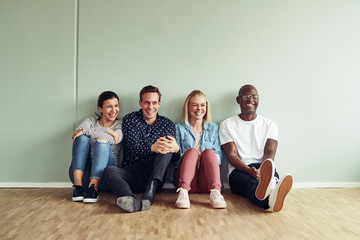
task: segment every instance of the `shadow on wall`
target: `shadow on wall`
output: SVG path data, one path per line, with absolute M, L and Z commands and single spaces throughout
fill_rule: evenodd
M 159 109 L 160 114 L 168 118 L 174 122 L 174 124 L 181 122 L 182 116 L 182 110 L 184 101 L 185 100 L 179 97 L 175 99 L 173 99 L 164 103 L 162 103 L 160 110 Z
M 239 107 L 239 106 L 236 101 L 237 90 L 228 93 L 221 96 L 217 96 L 215 99 L 213 96 L 213 100 L 209 99 L 211 106 L 212 111 L 213 121 L 219 124 L 224 120 L 230 117 L 239 113 L 240 112 Z M 224 152 L 222 152 L 222 162 L 220 167 L 221 181 L 224 184 L 228 184 L 228 180 L 227 176 L 228 172 L 228 164 L 229 162 Z M 213 110 L 216 109 L 216 111 Z
M 120 104 L 119 102 L 120 108 L 120 112 L 118 118 L 121 119 L 126 115 L 132 112 L 137 111 L 140 109 L 139 103 L 139 99 L 138 95 L 130 94 L 126 95 L 122 94 L 123 95 L 119 96 L 120 100 Z
M 239 106 L 236 101 L 236 93 L 235 91 L 230 93 L 221 95 L 222 96 L 211 97 L 211 99 L 209 99 L 211 106 L 213 122 L 215 122 L 219 124 L 224 120 L 230 117 L 239 113 L 240 111 Z
M 68 180 L 67 176 L 64 177 L 64 173 L 67 175 L 67 170 L 71 163 L 72 133 L 72 126 L 63 127 L 59 124 L 57 125 L 54 119 L 54 128 L 48 131 L 46 128 L 41 129 L 48 134 L 51 130 L 51 134 L 38 135 L 40 136 L 35 135 L 28 139 L 26 144 L 22 145 L 21 152 L 22 156 L 26 156 L 26 159 L 19 168 L 19 162 L 14 162 L 16 167 L 16 171 L 20 179 L 14 179 L 10 178 L 6 181 L 23 182 L 42 182 L 42 179 L 50 179 L 54 182 L 60 182 Z M 12 161 L 17 158 L 7 160 Z
M 228 173 L 228 160 L 224 153 L 223 151 L 223 153 L 222 162 L 220 168 L 220 175 L 222 184 L 226 183 L 227 185 L 228 181 L 227 175 Z
M 77 106 L 77 122 L 75 123 L 75 127 L 77 127 L 86 117 L 91 115 L 95 115 L 95 112 L 98 113 L 97 106 L 97 96 L 93 97 L 81 100 L 81 102 L 79 99 Z

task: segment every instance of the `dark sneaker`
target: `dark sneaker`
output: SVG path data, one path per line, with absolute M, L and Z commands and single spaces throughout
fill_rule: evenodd
M 74 191 L 73 192 L 72 200 L 76 202 L 79 201 L 83 201 L 84 197 L 84 190 L 82 186 L 77 185 L 73 185 L 73 187 L 75 187 Z
M 94 184 L 92 184 L 87 191 L 83 200 L 84 203 L 96 203 L 98 199 L 98 194 L 96 190 L 94 188 Z
M 127 212 L 130 213 L 138 211 L 144 211 L 149 209 L 151 204 L 150 205 L 150 201 L 147 199 L 143 199 L 131 196 L 125 196 L 117 198 L 116 203 L 118 206 Z

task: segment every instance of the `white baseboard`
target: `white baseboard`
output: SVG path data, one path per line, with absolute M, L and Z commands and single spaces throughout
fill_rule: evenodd
M 15 182 L 0 182 L 0 188 L 70 188 L 72 187 L 72 183 L 68 182 L 51 182 L 45 183 Z M 352 188 L 350 187 L 359 188 L 360 186 L 360 182 L 330 182 L 326 183 L 294 183 L 293 188 L 343 188 L 347 187 Z M 163 187 L 165 189 L 175 189 L 175 188 L 174 184 L 170 183 L 165 183 Z M 226 189 L 230 188 L 228 183 L 224 183 L 224 188 Z
M 295 183 L 293 184 L 293 188 L 347 188 L 359 188 L 360 186 L 360 182 L 329 182 L 325 183 Z
M 72 187 L 72 183 L 70 182 L 54 182 L 42 183 L 18 182 L 1 182 L 0 184 L 0 188 L 70 188 Z

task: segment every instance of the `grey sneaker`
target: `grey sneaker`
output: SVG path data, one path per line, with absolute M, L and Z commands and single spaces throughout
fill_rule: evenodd
M 149 209 L 151 204 L 150 205 L 150 201 L 147 199 L 143 199 L 131 196 L 125 196 L 117 198 L 116 203 L 118 206 L 127 212 L 130 213 L 138 211 L 144 211 Z

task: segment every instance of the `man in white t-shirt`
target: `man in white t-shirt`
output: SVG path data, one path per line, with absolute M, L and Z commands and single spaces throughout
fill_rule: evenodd
M 269 209 L 275 213 L 281 210 L 286 196 L 292 187 L 293 179 L 290 174 L 286 174 L 279 181 L 279 176 L 274 167 L 274 159 L 278 143 L 278 127 L 274 122 L 257 114 L 256 112 L 259 101 L 259 96 L 256 88 L 251 85 L 244 85 L 239 91 L 236 101 L 240 105 L 241 113 L 225 120 L 220 124 L 219 135 L 222 147 L 229 161 L 228 174 L 229 184 L 232 192 L 239 195 L 246 197 L 256 205 L 264 209 Z

